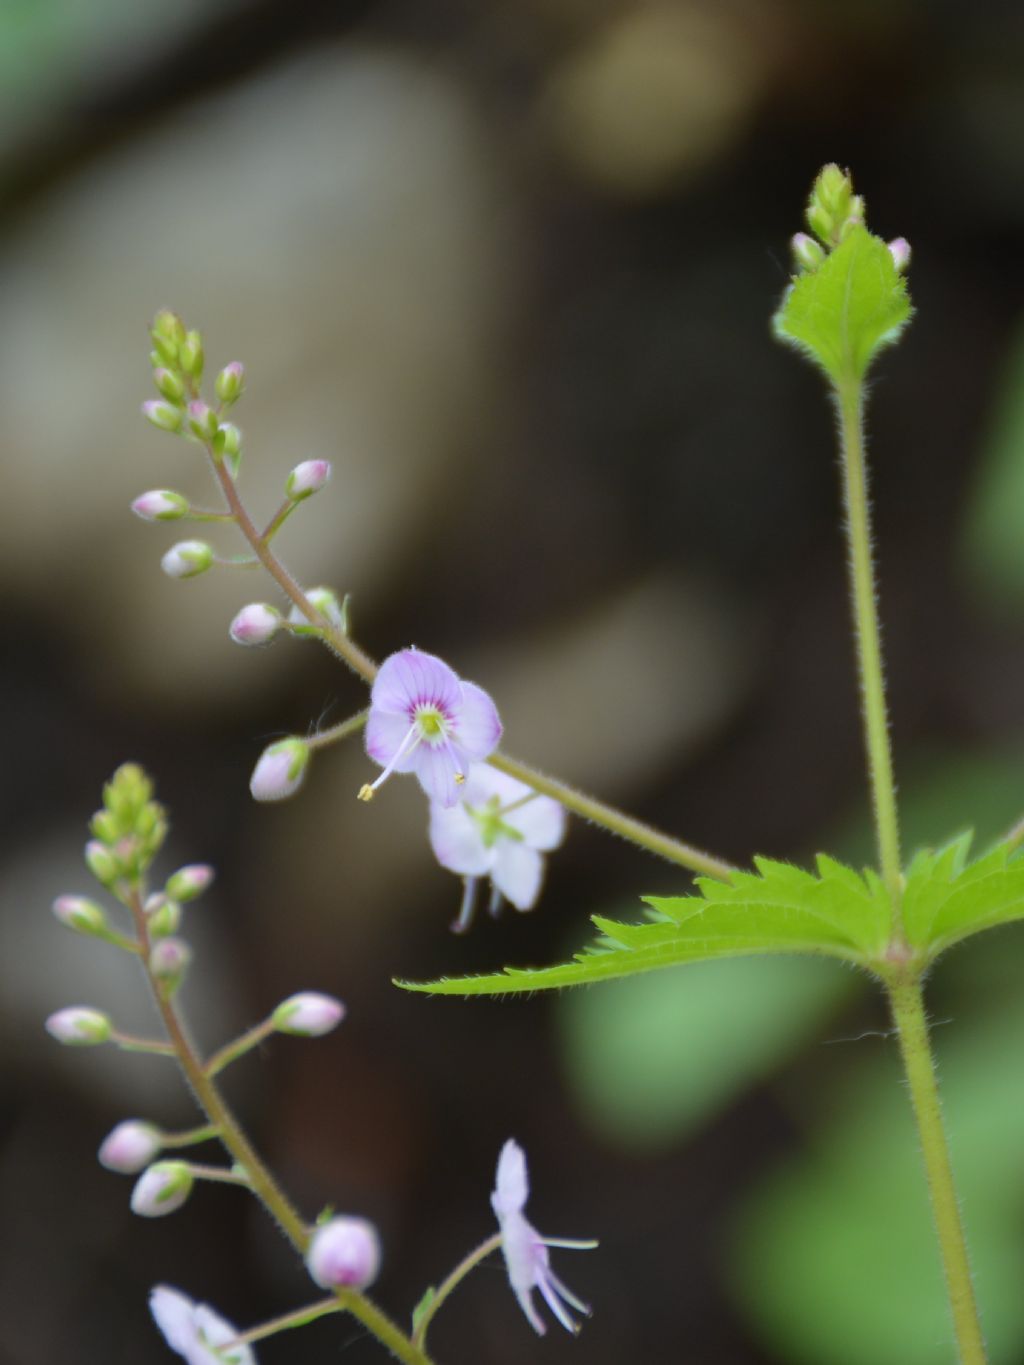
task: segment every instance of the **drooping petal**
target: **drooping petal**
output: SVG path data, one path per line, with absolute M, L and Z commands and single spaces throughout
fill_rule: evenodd
M 380 667 L 371 691 L 371 713 L 376 710 L 409 716 L 418 705 L 434 705 L 450 716 L 458 710 L 462 694 L 458 677 L 449 666 L 436 656 L 411 648 L 391 655 Z
M 391 764 L 407 739 L 412 727 L 408 716 L 372 709 L 367 720 L 365 735 L 365 745 L 368 756 L 385 768 Z M 411 771 L 415 765 L 415 754 L 409 748 L 394 764 L 394 771 L 403 772 Z
M 496 1185 L 491 1200 L 495 1214 L 500 1218 L 504 1215 L 523 1210 L 528 1197 L 529 1189 L 525 1155 L 522 1148 L 511 1138 L 504 1143 L 499 1156 L 496 1175 Z
M 466 876 L 481 876 L 489 872 L 495 857 L 495 850 L 485 848 L 478 825 L 466 811 L 462 802 L 465 798 L 461 794 L 459 803 L 447 810 L 434 801 L 430 807 L 429 836 L 432 849 L 441 865 L 456 873 Z
M 462 682 L 461 687 L 461 705 L 453 714 L 452 740 L 468 755 L 470 760 L 478 762 L 488 757 L 496 748 L 502 734 L 502 725 L 494 702 L 484 690 L 471 682 Z
M 492 883 L 517 910 L 526 911 L 532 908 L 538 898 L 542 881 L 543 863 L 540 853 L 522 843 L 517 843 L 510 839 L 503 839 L 496 843 L 494 864 L 490 872 Z
M 447 743 L 436 745 L 420 743 L 412 753 L 410 766 L 416 773 L 422 787 L 430 799 L 447 808 L 455 805 L 461 798 L 461 789 L 456 779 L 462 772 L 462 768 L 451 746 Z
M 189 1365 L 257 1365 L 252 1347 L 243 1343 L 226 1352 L 219 1350 L 239 1336 L 237 1330 L 206 1304 L 197 1304 L 180 1292 L 163 1284 L 154 1288 L 150 1296 L 150 1309 L 170 1348 L 183 1357 Z
M 565 836 L 567 817 L 566 809 L 557 801 L 549 797 L 536 795 L 508 814 L 506 822 L 522 834 L 527 847 L 542 851 L 549 851 L 559 846 Z

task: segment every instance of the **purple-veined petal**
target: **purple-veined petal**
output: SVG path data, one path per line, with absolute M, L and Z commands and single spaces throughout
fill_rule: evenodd
M 434 746 L 421 742 L 412 753 L 410 766 L 416 773 L 422 787 L 430 799 L 447 808 L 455 805 L 461 798 L 461 788 L 456 780 L 457 774 L 461 773 L 462 769 L 451 746 L 447 742 Z
M 538 897 L 542 881 L 543 863 L 539 852 L 511 839 L 502 839 L 495 846 L 495 858 L 490 874 L 493 885 L 518 911 L 526 911 L 532 908 Z
M 432 849 L 441 865 L 456 873 L 466 876 L 480 876 L 489 872 L 495 857 L 495 850 L 486 848 L 481 837 L 479 826 L 465 810 L 461 794 L 459 803 L 447 809 L 432 801 L 430 808 L 429 837 Z
M 457 676 L 450 667 L 437 657 L 414 649 L 407 649 L 391 655 L 381 666 L 371 690 L 371 712 L 376 710 L 409 716 L 418 705 L 434 705 L 450 716 L 457 711 L 461 700 L 461 687 Z
M 480 761 L 488 757 L 496 748 L 502 734 L 502 725 L 494 702 L 484 690 L 471 682 L 462 682 L 461 687 L 461 705 L 453 715 L 453 740 L 474 761 Z
M 549 797 L 536 795 L 505 817 L 507 823 L 522 834 L 526 847 L 542 851 L 549 851 L 557 847 L 565 837 L 566 825 L 566 812 L 561 803 Z
M 367 721 L 365 733 L 365 745 L 368 756 L 385 768 L 390 765 L 405 743 L 412 727 L 408 716 L 375 710 L 371 710 Z M 410 747 L 394 764 L 394 772 L 409 772 L 416 766 L 415 749 Z

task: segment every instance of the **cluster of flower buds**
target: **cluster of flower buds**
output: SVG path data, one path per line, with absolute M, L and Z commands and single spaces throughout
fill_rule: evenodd
M 104 887 L 113 890 L 138 887 L 162 844 L 167 830 L 167 821 L 162 807 L 152 799 L 152 784 L 141 768 L 133 764 L 124 764 L 104 788 L 104 806 L 92 818 L 90 827 L 93 838 L 86 844 L 85 861 L 91 872 Z
M 865 226 L 865 206 L 863 197 L 854 194 L 850 175 L 835 164 L 829 164 L 822 169 L 813 185 L 805 216 L 810 233 L 799 232 L 791 239 L 790 246 L 795 270 L 800 274 L 813 272 L 821 265 L 830 251 L 843 242 L 854 228 Z M 897 272 L 902 273 L 909 268 L 911 252 L 909 242 L 901 237 L 888 242 L 888 248 Z

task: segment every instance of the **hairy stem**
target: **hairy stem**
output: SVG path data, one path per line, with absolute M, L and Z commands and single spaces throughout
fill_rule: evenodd
M 495 1233 L 467 1255 L 452 1271 L 433 1294 L 428 1307 L 423 1311 L 412 1339 L 419 1345 L 425 1345 L 427 1331 L 431 1321 L 446 1300 L 471 1270 L 494 1251 L 501 1247 L 502 1241 L 501 1233 Z
M 863 381 L 851 379 L 837 389 L 846 527 L 849 551 L 849 573 L 867 756 L 881 873 L 892 903 L 894 933 L 902 940 L 901 894 L 902 884 L 898 822 L 883 673 L 873 564 L 862 423 Z
M 919 1134 L 948 1291 L 961 1365 L 986 1365 L 986 1352 L 972 1283 L 968 1256 L 944 1128 L 935 1069 L 923 1003 L 920 974 L 908 970 L 894 973 L 885 982 L 898 1034 L 911 1102 Z

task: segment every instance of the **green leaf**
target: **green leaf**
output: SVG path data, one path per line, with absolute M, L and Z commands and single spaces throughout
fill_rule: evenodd
M 886 243 L 858 225 L 816 270 L 800 275 L 787 291 L 772 323 L 776 336 L 798 349 L 821 367 L 836 385 L 862 380 L 879 350 L 895 342 L 912 313 L 905 281 L 897 271 Z
M 418 1332 L 424 1318 L 432 1308 L 437 1295 L 436 1287 L 430 1286 L 425 1292 L 413 1310 L 412 1317 L 412 1329 L 414 1337 Z
M 973 863 L 966 863 L 971 836 L 968 832 L 940 850 L 918 852 L 907 871 L 903 902 L 903 919 L 908 942 L 934 958 L 957 941 L 984 930 L 1024 918 L 1024 860 L 1018 848 L 1003 841 Z
M 756 872 L 734 872 L 728 884 L 707 878 L 697 879 L 698 895 L 648 898 L 648 923 L 629 924 L 593 916 L 601 937 L 571 962 L 544 969 L 507 968 L 496 974 L 420 983 L 396 982 L 405 989 L 430 993 L 467 996 L 517 993 L 585 984 L 703 960 L 769 953 L 818 953 L 861 965 L 879 954 L 889 934 L 890 909 L 887 895 L 877 876 L 869 871 L 862 876 L 822 854 L 818 856 L 818 877 L 787 864 L 756 858 Z

